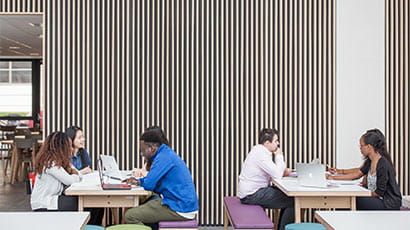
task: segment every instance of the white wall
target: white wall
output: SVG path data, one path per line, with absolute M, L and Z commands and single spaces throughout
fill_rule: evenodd
M 380 128 L 384 133 L 385 127 L 385 117 L 384 58 L 384 19 L 385 11 L 384 0 L 337 0 L 337 25 L 336 30 L 337 38 L 336 43 L 337 55 L 336 88 L 337 86 L 336 101 L 336 144 L 336 159 L 338 168 L 344 168 L 359 167 L 362 160 L 358 145 L 360 136 L 367 130 L 373 128 Z

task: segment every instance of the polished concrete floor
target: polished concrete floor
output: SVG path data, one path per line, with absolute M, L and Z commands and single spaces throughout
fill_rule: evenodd
M 26 195 L 26 187 L 24 182 L 16 183 L 12 185 L 8 183 L 3 183 L 3 169 L 0 172 L 0 212 L 14 212 L 27 211 L 31 211 L 30 202 L 30 195 Z M 198 229 L 205 230 L 222 230 L 224 227 L 201 227 Z M 0 163 L 0 170 L 1 168 L 1 161 Z

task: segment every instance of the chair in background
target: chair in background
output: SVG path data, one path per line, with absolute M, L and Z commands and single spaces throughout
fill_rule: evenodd
M 2 163 L 3 177 L 3 185 L 6 181 L 7 177 L 7 170 L 9 164 L 10 166 L 11 157 L 11 153 L 10 148 L 11 150 L 11 145 L 2 143 L 0 147 L 0 155 Z M 5 126 L 1 125 L 0 128 L 0 139 L 3 140 L 11 140 L 13 139 L 15 134 L 16 126 Z
M 0 126 L 0 130 L 1 134 L 0 135 L 1 139 L 5 140 L 6 139 L 13 139 L 11 138 L 7 138 L 7 136 L 14 136 L 16 131 L 16 126 Z
M 14 145 L 12 159 L 12 170 L 10 182 L 13 184 L 18 177 L 20 171 L 20 177 L 18 178 L 25 178 L 33 168 L 33 150 L 35 151 L 36 150 L 38 145 L 36 140 L 35 140 L 31 138 L 27 139 L 18 139 L 14 140 Z

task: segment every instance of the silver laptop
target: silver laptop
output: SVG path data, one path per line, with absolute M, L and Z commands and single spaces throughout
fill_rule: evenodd
M 123 175 L 120 171 L 117 163 L 114 157 L 113 156 L 105 155 L 100 155 L 100 158 L 102 162 L 102 166 L 105 170 L 105 175 L 112 179 L 120 180 L 124 180 L 125 179 L 127 175 Z
M 303 186 L 314 187 L 327 188 L 329 187 L 326 179 L 325 172 L 325 166 L 321 164 L 312 164 L 300 163 L 296 163 L 297 178 L 299 185 Z

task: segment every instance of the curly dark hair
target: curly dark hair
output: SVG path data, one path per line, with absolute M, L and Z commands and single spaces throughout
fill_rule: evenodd
M 35 164 L 35 173 L 41 175 L 44 171 L 44 170 L 49 168 L 53 166 L 59 166 L 64 168 L 67 172 L 71 172 L 71 156 L 72 146 L 70 138 L 66 134 L 62 132 L 54 132 L 48 136 L 45 140 L 36 157 Z

